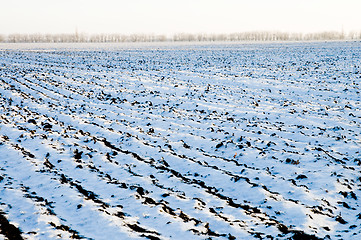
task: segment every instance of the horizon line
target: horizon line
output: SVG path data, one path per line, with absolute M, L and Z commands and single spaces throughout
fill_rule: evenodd
M 159 42 L 182 41 L 295 41 L 330 40 L 361 40 L 361 31 L 345 31 L 323 31 L 306 33 L 302 32 L 272 31 L 250 31 L 227 33 L 192 33 L 182 32 L 165 35 L 167 34 L 145 33 L 132 33 L 128 34 L 120 33 L 79 33 L 76 31 L 72 33 L 22 33 L 0 34 L 0 42 L 7 43 L 26 42 L 54 42 L 52 43 L 61 42 Z
M 202 32 L 182 31 L 170 33 L 144 32 L 130 32 L 126 33 L 118 32 L 90 32 L 80 31 L 76 28 L 73 32 L 20 32 L 4 33 L 0 33 L 0 36 L 19 35 L 17 34 L 24 35 L 38 35 L 36 34 L 45 35 L 60 35 L 64 34 L 67 35 L 71 34 L 88 35 L 110 35 L 114 34 L 119 35 L 166 35 L 189 34 L 196 35 L 200 34 L 209 35 L 225 35 L 245 33 L 275 33 L 298 34 L 311 34 L 328 33 L 332 32 L 333 33 L 343 33 L 347 34 L 352 33 L 361 33 L 361 28 L 358 30 L 353 29 L 351 30 L 345 30 L 342 28 L 338 30 L 330 30 L 308 31 L 296 31 L 274 30 L 249 30 L 243 31 L 221 32 Z

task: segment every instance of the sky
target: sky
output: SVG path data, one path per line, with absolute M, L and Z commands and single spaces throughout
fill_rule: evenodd
M 98 33 L 117 33 L 126 34 L 141 33 L 164 34 L 169 35 L 177 33 L 227 33 L 253 31 L 317 32 L 324 31 L 361 31 L 361 0 L 0 0 L 0 34 L 25 33 L 72 33 L 76 32 L 89 34 Z

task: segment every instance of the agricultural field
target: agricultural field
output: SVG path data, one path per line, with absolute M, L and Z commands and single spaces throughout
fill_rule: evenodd
M 264 43 L 252 44 L 230 43 L 206 44 L 178 43 L 118 45 L 114 44 L 34 45 L 0 44 L 0 239 L 361 239 L 361 42 L 310 42 L 306 43 Z

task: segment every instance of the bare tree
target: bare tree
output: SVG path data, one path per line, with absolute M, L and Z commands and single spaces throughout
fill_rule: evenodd
M 66 42 L 94 42 L 92 43 L 101 42 L 154 42 L 175 41 L 173 42 L 182 41 L 301 41 L 324 40 L 361 40 L 361 32 L 352 31 L 347 34 L 343 32 L 330 31 L 326 32 L 310 33 L 305 34 L 301 33 L 276 32 L 264 31 L 254 31 L 252 32 L 243 32 L 227 34 L 215 34 L 197 33 L 199 34 L 182 33 L 174 34 L 172 37 L 168 38 L 164 35 L 146 34 L 133 34 L 129 35 L 115 34 L 96 34 L 90 35 L 76 32 L 72 34 L 18 34 L 0 35 L 0 42 L 7 42 L 11 43 L 24 42 L 49 42 L 53 43 Z

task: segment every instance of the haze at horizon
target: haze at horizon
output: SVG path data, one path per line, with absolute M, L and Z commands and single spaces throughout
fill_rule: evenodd
M 255 31 L 315 32 L 326 31 L 360 31 L 361 16 L 358 12 L 361 7 L 361 1 L 353 0 L 336 1 L 316 0 L 295 1 L 277 0 L 270 1 L 264 0 L 245 1 L 227 0 L 223 1 L 189 0 L 178 1 L 156 0 L 151 1 L 141 0 L 126 1 L 106 0 L 100 1 L 96 0 L 56 1 L 39 0 L 29 1 L 24 0 L 10 1 L 6 0 L 2 5 L 0 12 L 0 34 L 25 33 L 72 33 L 76 31 L 80 33 L 116 33 L 129 34 L 136 33 L 173 34 L 182 32 L 193 33 L 225 33 Z

